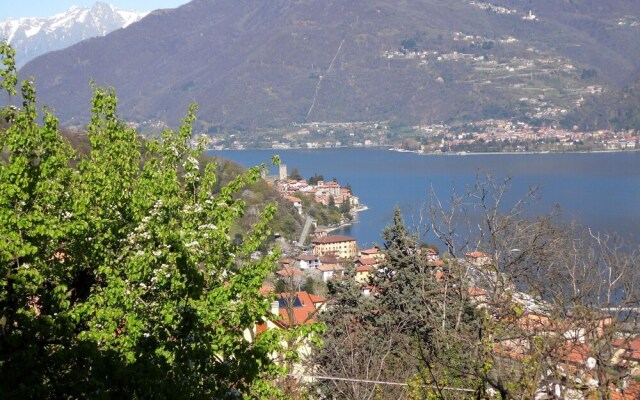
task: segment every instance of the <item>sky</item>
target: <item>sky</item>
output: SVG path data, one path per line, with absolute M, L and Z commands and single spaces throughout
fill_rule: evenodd
M 84 7 L 91 7 L 97 0 L 0 0 L 0 21 L 9 18 L 34 17 L 42 17 L 49 16 L 66 11 L 73 5 Z M 162 8 L 174 8 L 189 2 L 191 0 L 101 0 L 101 2 L 111 4 L 120 9 L 141 11 L 152 10 Z

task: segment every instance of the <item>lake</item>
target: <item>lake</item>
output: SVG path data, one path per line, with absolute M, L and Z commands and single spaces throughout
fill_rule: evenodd
M 339 149 L 211 151 L 209 153 L 227 158 L 247 167 L 270 162 L 271 156 L 277 154 L 290 172 L 295 166 L 304 178 L 322 174 L 327 181 L 335 178 L 342 185 L 351 184 L 353 191 L 369 209 L 360 213 L 358 222 L 335 233 L 356 237 L 361 247 L 368 247 L 375 243 L 382 243 L 381 232 L 391 221 L 394 208 L 400 206 L 408 226 L 419 222 L 420 210 L 426 208 L 431 187 L 439 198 L 445 199 L 451 194 L 453 186 L 459 191 L 473 182 L 478 174 L 489 172 L 498 177 L 512 176 L 511 188 L 507 200 L 511 202 L 523 197 L 530 185 L 540 185 L 539 200 L 528 209 L 530 215 L 547 213 L 557 204 L 562 207 L 565 219 L 573 219 L 596 231 L 616 232 L 636 243 L 640 243 L 640 152 L 588 153 L 508 154 L 429 155 L 395 152 L 384 149 L 356 148 L 337 148 Z M 277 168 L 272 168 L 272 174 L 277 174 Z

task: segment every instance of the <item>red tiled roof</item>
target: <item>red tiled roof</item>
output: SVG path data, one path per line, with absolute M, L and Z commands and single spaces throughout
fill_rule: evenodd
M 563 351 L 563 357 L 564 361 L 574 364 L 579 364 L 584 365 L 587 360 L 590 356 L 591 350 L 589 346 L 582 343 L 574 344 L 568 344 Z
M 315 317 L 319 308 L 324 302 L 325 304 L 327 299 L 304 292 L 296 292 L 294 298 L 298 300 L 298 302 L 294 302 L 294 307 L 289 308 L 285 307 L 280 307 L 278 311 L 281 317 L 279 322 L 286 327 L 286 326 L 306 324 L 315 322 Z M 288 293 L 281 293 L 277 297 L 282 300 L 289 300 L 292 294 Z M 291 312 L 293 319 L 293 324 L 291 323 L 289 313 Z
M 637 338 L 633 339 L 618 339 L 613 342 L 613 345 L 616 347 L 624 348 L 624 349 L 636 351 L 640 351 L 640 338 Z
M 303 201 L 297 197 L 288 195 L 289 196 L 285 196 L 285 199 L 291 202 L 298 203 L 299 203 Z
M 341 266 L 336 264 L 323 264 L 325 265 L 321 265 L 318 269 L 321 271 L 340 271 L 344 270 L 344 267 Z
M 322 256 L 320 256 L 320 262 L 323 264 L 335 264 L 340 262 L 340 258 L 335 255 L 335 253 L 331 252 L 327 253 Z
M 611 400 L 635 400 L 640 399 L 640 383 L 629 379 L 628 387 L 623 390 L 619 389 L 612 385 L 613 386 L 610 392 L 611 396 Z
M 319 238 L 313 240 L 312 243 L 317 244 L 326 244 L 330 243 L 347 242 L 355 242 L 356 240 L 355 238 L 347 236 L 337 235 L 329 235 L 331 236 L 327 236 Z
M 302 293 L 307 293 L 309 297 L 313 303 L 326 303 L 327 299 L 310 293 L 304 292 Z
M 625 359 L 632 360 L 640 361 L 640 338 L 635 338 L 633 339 L 619 339 L 614 341 L 613 344 L 614 346 L 625 350 L 621 357 Z
M 275 288 L 273 286 L 264 284 L 266 285 L 264 285 L 262 286 L 259 291 L 263 296 L 266 296 L 274 292 L 275 290 Z
M 356 262 L 357 263 L 364 265 L 373 265 L 377 264 L 377 260 L 373 258 L 369 257 L 361 257 L 357 259 Z
M 481 288 L 475 287 L 469 287 L 468 290 L 469 295 L 473 297 L 480 296 L 485 296 L 487 293 L 487 291 Z
M 361 265 L 356 268 L 356 272 L 368 272 L 374 269 L 373 268 L 373 267 L 369 265 Z
M 283 277 L 294 277 L 301 276 L 302 272 L 301 271 L 296 269 L 284 268 L 275 273 Z
M 361 250 L 360 253 L 368 255 L 378 254 L 380 252 L 379 249 L 376 248 L 373 248 L 369 249 Z
M 472 252 L 469 252 L 465 254 L 466 257 L 477 258 L 487 257 L 491 257 L 492 256 L 488 254 L 480 251 L 476 251 Z

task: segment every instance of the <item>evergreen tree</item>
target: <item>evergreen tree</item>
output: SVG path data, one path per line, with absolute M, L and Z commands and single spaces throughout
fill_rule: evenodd
M 328 281 L 328 287 L 331 306 L 318 316 L 320 320 L 326 324 L 326 329 L 321 346 L 314 352 L 309 366 L 312 371 L 319 375 L 349 379 L 354 381 L 331 380 L 318 382 L 316 388 L 323 398 L 332 399 L 397 399 L 402 397 L 403 393 L 402 387 L 359 382 L 357 380 L 403 382 L 412 375 L 405 367 L 405 362 L 398 351 L 402 338 L 396 325 L 389 319 L 381 318 L 379 304 L 375 297 L 366 297 L 361 294 L 361 287 L 353 280 L 353 270 L 349 270 L 345 279 Z
M 383 233 L 385 239 L 383 253 L 385 258 L 376 274 L 372 276 L 373 295 L 364 297 L 359 286 L 350 278 L 330 283 L 332 307 L 321 316 L 327 327 L 325 342 L 316 355 L 314 366 L 327 375 L 363 380 L 387 381 L 411 384 L 410 395 L 417 398 L 460 398 L 460 392 L 445 392 L 440 389 L 446 385 L 472 390 L 481 389 L 481 381 L 467 376 L 463 367 L 470 349 L 477 343 L 458 340 L 458 333 L 465 332 L 465 338 L 479 326 L 480 317 L 469 302 L 462 286 L 451 283 L 455 277 L 448 269 L 436 270 L 427 262 L 426 254 L 422 254 L 418 237 L 406 228 L 399 210 L 395 210 L 393 222 Z M 328 397 L 347 398 L 368 398 L 374 388 L 379 398 L 397 399 L 403 392 L 393 385 L 375 385 L 355 382 L 347 383 L 334 383 L 325 388 Z
M 460 367 L 464 363 L 467 350 L 474 344 L 455 340 L 460 332 L 472 332 L 479 328 L 480 318 L 467 296 L 465 283 L 457 278 L 455 271 L 447 266 L 436 268 L 429 263 L 417 234 L 410 232 L 404 224 L 400 210 L 396 209 L 394 213 L 393 224 L 382 233 L 385 239 L 383 253 L 385 257 L 378 274 L 374 276 L 373 283 L 377 290 L 381 318 L 389 318 L 395 326 L 401 327 L 400 333 L 403 338 L 401 350 L 414 373 L 412 382 L 417 382 L 420 389 L 415 394 L 422 398 L 431 395 L 437 398 L 458 398 L 460 393 L 445 393 L 440 389 L 445 386 L 479 389 L 482 383 L 474 379 L 468 379 Z

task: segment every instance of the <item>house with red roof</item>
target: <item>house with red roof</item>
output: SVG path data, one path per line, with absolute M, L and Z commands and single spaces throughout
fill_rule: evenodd
M 284 268 L 275 272 L 281 278 L 287 279 L 294 278 L 298 278 L 302 276 L 302 272 L 298 269 L 294 268 Z
M 363 284 L 367 284 L 370 280 L 370 275 L 374 269 L 375 268 L 369 265 L 359 265 L 361 266 L 356 266 L 356 270 L 355 274 L 354 279 L 357 283 Z
M 300 292 L 282 293 L 278 294 L 276 299 L 271 304 L 271 313 L 274 318 L 267 319 L 263 322 L 256 325 L 253 331 L 247 330 L 245 333 L 246 340 L 251 341 L 255 340 L 255 337 L 271 329 L 288 329 L 292 327 L 314 323 L 318 315 L 324 308 L 327 301 L 326 299 L 309 293 L 305 291 L 298 291 Z M 295 349 L 301 360 L 303 360 L 311 354 L 311 347 L 309 343 L 309 336 L 293 344 Z M 305 369 L 302 362 L 296 362 L 293 366 L 292 374 L 303 374 Z M 282 341 L 282 346 L 286 348 L 292 344 Z M 283 362 L 285 361 L 277 355 L 273 355 Z
M 361 284 L 368 284 L 371 272 L 378 268 L 378 264 L 377 260 L 371 257 L 359 257 L 354 264 L 356 273 L 354 277 L 355 281 Z
M 434 262 L 439 260 L 440 259 L 438 251 L 432 248 L 427 248 L 426 251 L 427 260 L 431 262 Z
M 355 263 L 354 263 L 356 267 L 363 266 L 370 266 L 374 268 L 378 267 L 378 262 L 375 258 L 369 257 L 360 257 L 356 259 Z
M 278 298 L 272 304 L 271 310 L 273 314 L 279 315 L 279 320 L 273 321 L 275 325 L 284 329 L 293 326 L 308 324 L 315 322 L 317 315 L 327 302 L 325 298 L 311 294 L 305 291 L 293 293 L 282 293 L 278 294 Z
M 385 256 L 379 248 L 374 247 L 369 249 L 360 250 L 360 256 L 363 257 L 374 258 L 379 263 L 383 261 L 385 257 Z
M 322 264 L 318 269 L 322 274 L 322 278 L 325 283 L 330 279 L 337 276 L 343 276 L 345 268 L 343 266 L 335 264 Z
M 474 252 L 469 252 L 465 254 L 465 259 L 475 266 L 481 266 L 491 264 L 492 260 L 492 256 L 487 253 L 479 251 L 472 251 Z
M 289 195 L 285 195 L 284 199 L 292 203 L 294 207 L 297 210 L 298 214 L 302 215 L 302 201 L 300 198 L 293 196 Z
M 302 271 L 296 268 L 283 268 L 283 269 L 276 271 L 277 279 L 286 285 L 293 285 L 293 287 L 297 287 L 299 289 L 302 283 L 303 277 Z
M 319 257 L 319 262 L 320 260 L 319 266 L 326 264 L 338 264 L 342 265 L 346 261 L 337 256 L 333 253 L 327 253 Z

